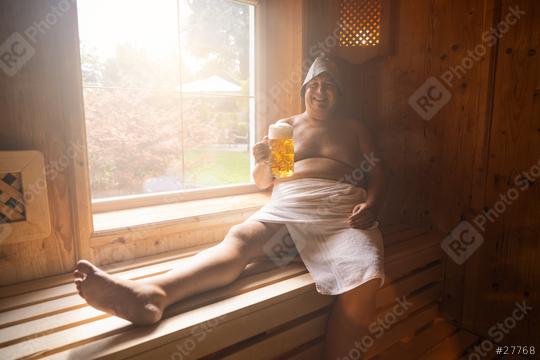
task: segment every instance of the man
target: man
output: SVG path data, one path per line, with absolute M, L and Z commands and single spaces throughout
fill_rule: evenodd
M 287 123 L 293 127 L 295 146 L 294 174 L 287 178 L 273 179 L 269 162 L 270 149 L 266 138 L 254 146 L 253 152 L 256 162 L 252 177 L 259 188 L 274 186 L 270 203 L 242 223 L 232 227 L 221 243 L 200 252 L 180 267 L 143 281 L 125 280 L 109 275 L 84 259 L 79 262 L 74 273 L 77 289 L 89 305 L 137 324 L 152 324 L 160 320 L 164 309 L 169 305 L 198 293 L 229 284 L 237 278 L 248 263 L 257 258 L 270 256 L 268 242 L 289 233 L 301 257 L 314 279 L 318 291 L 323 294 L 337 295 L 328 324 L 325 357 L 329 359 L 345 356 L 365 334 L 375 315 L 375 293 L 384 281 L 382 238 L 375 222 L 383 188 L 383 172 L 368 132 L 359 121 L 340 113 L 339 100 L 343 88 L 335 63 L 324 57 L 318 57 L 310 68 L 302 88 L 306 109 L 304 113 L 278 121 Z

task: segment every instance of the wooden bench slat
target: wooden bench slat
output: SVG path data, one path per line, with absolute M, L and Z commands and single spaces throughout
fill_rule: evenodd
M 316 311 L 329 305 L 330 299 L 318 296 L 312 292 L 305 292 L 301 296 L 274 305 L 252 314 L 248 318 L 242 317 L 229 321 L 225 320 L 210 331 L 199 337 L 200 341 L 195 340 L 193 336 L 177 340 L 172 343 L 164 344 L 149 351 L 137 354 L 128 358 L 140 360 L 147 359 L 151 360 L 165 358 L 197 359 L 211 354 L 215 354 L 220 350 L 236 344 L 242 344 L 242 340 L 248 339 L 254 335 L 263 333 L 267 330 L 285 324 L 298 317 Z M 303 335 L 298 330 L 294 332 L 294 336 L 303 336 L 307 338 L 313 338 L 309 334 L 324 332 L 324 325 L 327 315 L 323 314 L 313 319 L 307 326 L 302 326 L 301 330 L 309 332 Z M 254 358 L 248 355 L 253 353 L 245 347 L 244 359 Z M 268 358 L 266 353 L 259 352 L 257 358 Z M 229 358 L 217 354 L 219 359 Z
M 436 346 L 430 351 L 419 358 L 422 360 L 453 360 L 458 358 L 471 346 L 478 340 L 478 336 L 464 330 L 459 330 L 458 332 L 448 337 Z
M 324 335 L 327 323 L 328 313 L 326 313 L 302 323 L 292 328 L 245 348 L 229 356 L 226 356 L 220 359 L 226 360 L 259 359 L 261 360 L 268 359 L 273 359 L 282 354 L 293 349 L 302 344 Z
M 27 321 L 42 318 L 66 311 L 70 311 L 85 306 L 87 306 L 85 300 L 80 297 L 75 290 L 75 294 L 66 296 L 54 298 L 48 301 L 39 303 L 32 303 L 23 307 L 18 307 L 13 310 L 10 310 L 0 313 L 0 328 L 2 328 Z M 139 279 L 144 272 L 134 272 L 130 271 L 119 275 L 123 278 Z M 242 278 L 250 275 L 253 271 L 247 269 L 239 276 Z M 259 267 L 265 269 L 269 268 L 268 264 L 250 264 L 254 267 Z M 149 273 L 147 277 L 155 276 L 163 272 L 161 271 L 157 273 Z M 133 274 L 138 274 L 139 277 L 132 277 Z M 155 267 L 151 267 L 150 270 L 155 270 Z M 186 261 L 186 259 L 181 259 L 180 261 Z
M 32 280 L 0 287 L 0 299 L 10 298 L 19 295 L 25 295 L 36 291 L 49 289 L 58 286 L 72 283 L 73 279 L 71 273 L 66 273 L 47 277 L 37 280 Z M 208 247 L 208 244 L 188 248 L 170 252 L 167 254 L 158 254 L 138 259 L 130 260 L 115 264 L 103 266 L 102 269 L 110 273 L 117 273 L 140 268 L 150 265 L 180 258 L 192 256 L 198 252 Z
M 412 255 L 413 254 L 436 245 L 440 247 L 441 237 L 436 233 L 431 232 L 423 235 L 400 242 L 395 244 L 391 244 L 387 247 L 385 247 L 385 260 L 389 262 L 394 261 L 400 258 Z
M 382 352 L 394 344 L 402 338 L 408 335 L 414 334 L 415 331 L 430 322 L 438 316 L 438 304 L 433 304 L 424 308 L 412 315 L 401 321 L 383 333 L 381 337 L 375 339 L 375 341 L 372 346 L 367 349 L 366 358 L 372 357 Z
M 421 267 L 425 266 L 428 264 L 442 259 L 442 250 L 438 244 L 433 244 L 432 246 L 409 255 L 404 256 L 397 259 L 385 261 L 385 266 L 386 278 L 385 285 L 391 283 Z
M 65 296 L 73 295 L 77 293 L 70 274 L 66 274 L 48 279 L 0 288 L 0 311 L 4 311 L 42 302 Z M 105 267 L 104 270 L 126 279 L 139 279 L 165 272 L 179 265 L 198 252 L 208 247 L 208 244 L 187 252 L 183 252 L 164 258 L 161 255 L 162 261 L 156 261 L 156 257 L 142 262 L 135 268 L 124 266 L 113 267 L 109 268 Z M 390 256 L 394 251 L 390 245 L 403 239 L 404 233 L 399 232 L 385 237 L 385 244 L 388 242 L 389 249 L 384 249 Z M 406 227 L 406 237 L 415 237 L 426 233 L 426 228 L 412 228 Z M 35 289 L 40 283 L 44 288 Z M 22 292 L 22 295 L 14 295 L 15 292 Z
M 415 335 L 408 343 L 398 342 L 382 353 L 378 355 L 378 360 L 394 360 L 399 358 L 401 360 L 414 360 L 448 336 L 456 331 L 456 327 L 447 321 L 448 320 L 436 319 L 432 325 L 420 333 Z
M 190 337 L 194 328 L 198 325 L 223 317 L 219 326 L 227 336 L 217 335 L 216 331 L 207 333 L 205 340 L 205 346 L 196 346 L 190 356 L 198 357 L 212 353 L 219 349 L 245 339 L 261 331 L 288 321 L 302 315 L 319 309 L 330 304 L 331 297 L 321 296 L 315 292 L 311 277 L 308 273 L 259 289 L 231 298 L 164 319 L 158 325 L 149 328 L 137 327 L 131 327 L 116 334 L 112 333 L 84 344 L 70 344 L 72 349 L 55 355 L 52 359 L 105 357 L 109 359 L 119 359 L 136 356 L 154 348 L 160 351 L 178 351 L 178 346 Z
M 73 283 L 73 278 L 70 274 L 68 283 L 45 289 L 35 291 L 28 293 L 10 297 L 8 298 L 0 299 L 0 311 L 4 311 L 4 310 L 47 301 L 64 296 L 68 296 L 72 294 L 77 294 L 75 286 Z M 181 264 L 194 254 L 187 256 L 183 256 L 179 258 L 124 271 L 118 272 L 110 272 L 124 279 L 139 279 L 153 276 L 167 271 Z
M 322 340 L 314 344 L 293 355 L 286 358 L 288 360 L 321 360 L 323 356 L 324 346 L 324 341 Z
M 36 304 L 2 313 L 0 320 L 0 328 L 30 321 L 34 319 L 48 318 L 62 312 L 72 312 L 86 306 L 86 302 L 78 294 L 68 296 L 59 298 L 42 303 Z M 408 273 L 411 264 L 423 265 L 428 261 L 432 259 L 440 253 L 440 246 L 436 248 L 432 247 L 398 260 L 399 264 L 395 266 L 391 263 L 384 265 L 387 270 L 387 281 L 385 287 L 391 283 L 392 279 L 399 278 L 405 275 L 404 270 Z M 133 278 L 133 276 L 142 276 L 144 272 L 158 269 L 163 270 L 162 264 L 156 264 L 142 269 L 135 269 L 138 271 L 131 270 L 118 274 L 124 278 Z M 173 263 L 177 261 L 176 265 L 187 259 L 176 260 L 168 261 L 167 264 Z M 84 320 L 77 316 L 78 312 L 74 312 L 74 319 Z M 409 264 L 409 268 L 401 263 Z M 148 274 L 149 277 L 155 274 Z M 39 326 L 36 328 L 41 328 L 44 326 Z M 56 319 L 61 318 L 57 316 Z
M 430 267 L 422 270 L 387 286 L 378 291 L 377 296 L 377 307 L 385 307 L 390 306 L 394 303 L 395 299 L 409 294 L 418 289 L 431 283 L 438 282 L 441 280 L 443 275 L 442 270 L 442 265 L 438 263 Z
M 63 311 L 72 312 L 86 305 L 85 301 L 76 294 L 66 297 L 40 304 L 33 305 L 29 307 L 19 309 L 2 314 L 0 321 L 0 327 L 5 326 L 11 323 L 28 321 L 28 319 L 32 319 L 49 316 Z M 401 263 L 410 264 L 415 264 L 422 265 L 427 262 L 436 258 L 437 255 L 440 254 L 440 249 L 437 245 L 437 248 L 432 247 L 413 254 L 409 257 L 401 258 L 395 261 L 399 262 L 394 266 L 393 262 L 385 265 L 388 270 L 387 275 L 387 280 L 392 280 L 392 278 L 398 278 L 403 275 L 403 270 L 410 270 Z M 131 277 L 134 275 L 141 275 L 150 268 L 155 270 L 157 266 L 162 266 L 158 264 L 145 269 L 137 269 L 137 272 L 132 271 L 124 272 L 122 277 Z M 74 319 L 85 320 L 75 316 Z M 185 261 L 184 258 L 178 261 Z
M 204 317 L 214 318 L 234 309 L 258 303 L 253 297 L 257 295 L 263 300 L 278 296 L 283 289 L 313 286 L 311 277 L 302 266 L 292 265 L 284 269 L 277 269 L 272 279 L 273 284 L 264 286 L 268 283 L 268 274 L 254 275 L 255 281 L 249 278 L 238 281 L 228 287 L 212 291 L 204 296 L 188 299 L 170 307 L 166 313 L 179 314 L 171 317 L 179 320 L 175 326 L 176 332 L 204 320 Z M 69 329 L 38 337 L 9 346 L 0 349 L 0 358 L 11 355 L 31 355 L 27 352 L 54 352 L 60 349 L 72 347 L 77 343 L 90 342 L 116 334 L 128 332 L 129 328 L 133 328 L 129 322 L 116 317 L 109 317 L 103 319 L 80 325 Z M 169 319 L 165 319 L 160 322 L 160 327 L 164 327 Z M 231 291 L 243 293 L 230 297 Z M 284 296 L 292 296 L 292 293 Z M 211 303 L 204 306 L 203 303 Z
M 168 314 L 176 314 L 158 324 L 159 334 L 145 334 L 141 328 L 135 328 L 125 321 L 108 315 L 87 306 L 84 300 L 77 295 L 70 275 L 47 280 L 44 288 L 30 284 L 8 287 L 11 294 L 21 291 L 30 290 L 24 294 L 0 298 L 0 358 L 10 355 L 40 357 L 47 354 L 55 358 L 97 352 L 115 358 L 124 358 L 146 351 L 152 355 L 154 347 L 163 346 L 182 337 L 188 337 L 189 320 L 194 327 L 200 319 L 195 319 L 191 313 L 198 313 L 201 307 L 223 311 L 228 306 L 242 312 L 238 305 L 230 302 L 232 298 L 246 300 L 242 295 L 274 287 L 275 297 L 283 301 L 295 291 L 305 296 L 304 292 L 311 291 L 315 297 L 328 298 L 316 293 L 311 278 L 303 264 L 293 263 L 286 268 L 275 268 L 264 274 L 256 275 L 259 267 L 269 269 L 275 266 L 268 261 L 263 264 L 253 264 L 242 274 L 242 278 L 224 289 L 218 289 L 191 300 L 187 300 L 168 309 Z M 377 296 L 378 308 L 391 307 L 396 297 L 412 294 L 416 302 L 410 312 L 439 299 L 442 273 L 441 265 L 442 251 L 440 247 L 441 237 L 426 227 L 404 227 L 396 226 L 383 231 L 385 243 L 385 267 L 387 280 Z M 205 246 L 187 255 L 183 253 L 174 254 L 162 260 L 157 257 L 150 257 L 146 265 L 138 267 L 135 262 L 117 268 L 115 273 L 123 278 L 137 279 L 150 277 L 165 272 L 187 260 L 191 256 L 209 246 Z M 170 318 L 186 326 L 173 327 L 172 322 L 166 323 Z M 277 289 L 281 285 L 287 288 L 282 294 Z M 260 304 L 253 302 L 248 306 L 255 308 Z M 269 302 L 278 301 L 270 297 L 264 300 Z M 231 293 L 229 287 L 241 293 Z M 275 335 L 264 340 L 270 342 Z M 275 283 L 268 286 L 268 279 Z M 408 317 L 400 322 L 411 321 Z M 115 348 L 120 352 L 114 355 Z
M 37 336 L 55 332 L 55 328 L 60 331 L 64 328 L 75 327 L 81 324 L 111 316 L 97 310 L 87 310 L 92 308 L 86 305 L 87 304 L 77 295 L 72 297 L 84 303 L 84 307 L 68 311 L 57 313 L 53 315 L 0 329 L 0 347 L 4 346 L 4 342 L 12 341 L 16 338 L 35 338 Z M 196 297 L 185 301 L 182 310 L 186 311 L 190 308 L 200 306 L 204 302 L 216 301 L 220 298 L 224 298 L 224 292 L 231 296 L 257 288 L 289 277 L 298 275 L 306 272 L 306 270 L 295 263 L 289 267 L 280 269 L 275 269 L 265 274 L 261 274 L 257 276 L 252 276 L 243 280 L 239 280 L 224 289 L 219 289 L 211 293 L 205 294 L 204 299 L 201 297 Z M 32 309 L 37 306 L 48 304 L 34 305 L 30 307 Z M 25 309 L 19 309 L 12 312 L 19 312 Z M 65 299 L 54 300 L 55 303 Z

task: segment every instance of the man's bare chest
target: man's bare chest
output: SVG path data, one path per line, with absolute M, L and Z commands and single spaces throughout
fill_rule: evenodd
M 352 165 L 358 162 L 360 155 L 356 134 L 352 132 L 344 126 L 335 126 L 331 128 L 323 126 L 310 127 L 310 126 L 301 125 L 294 127 L 295 155 L 295 161 L 301 160 L 306 158 L 321 157 L 332 158 Z

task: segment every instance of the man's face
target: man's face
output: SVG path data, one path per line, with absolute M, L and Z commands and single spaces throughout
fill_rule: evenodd
M 325 119 L 334 109 L 337 102 L 337 95 L 338 91 L 337 86 L 330 75 L 326 73 L 322 73 L 307 83 L 305 91 L 305 99 L 306 109 L 310 115 L 318 119 Z

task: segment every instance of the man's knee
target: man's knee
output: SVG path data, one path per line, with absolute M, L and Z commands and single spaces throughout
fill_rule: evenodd
M 250 227 L 245 223 L 234 225 L 229 229 L 225 237 L 224 242 L 233 246 L 240 252 L 243 254 L 249 254 L 253 242 L 252 239 L 253 236 Z

